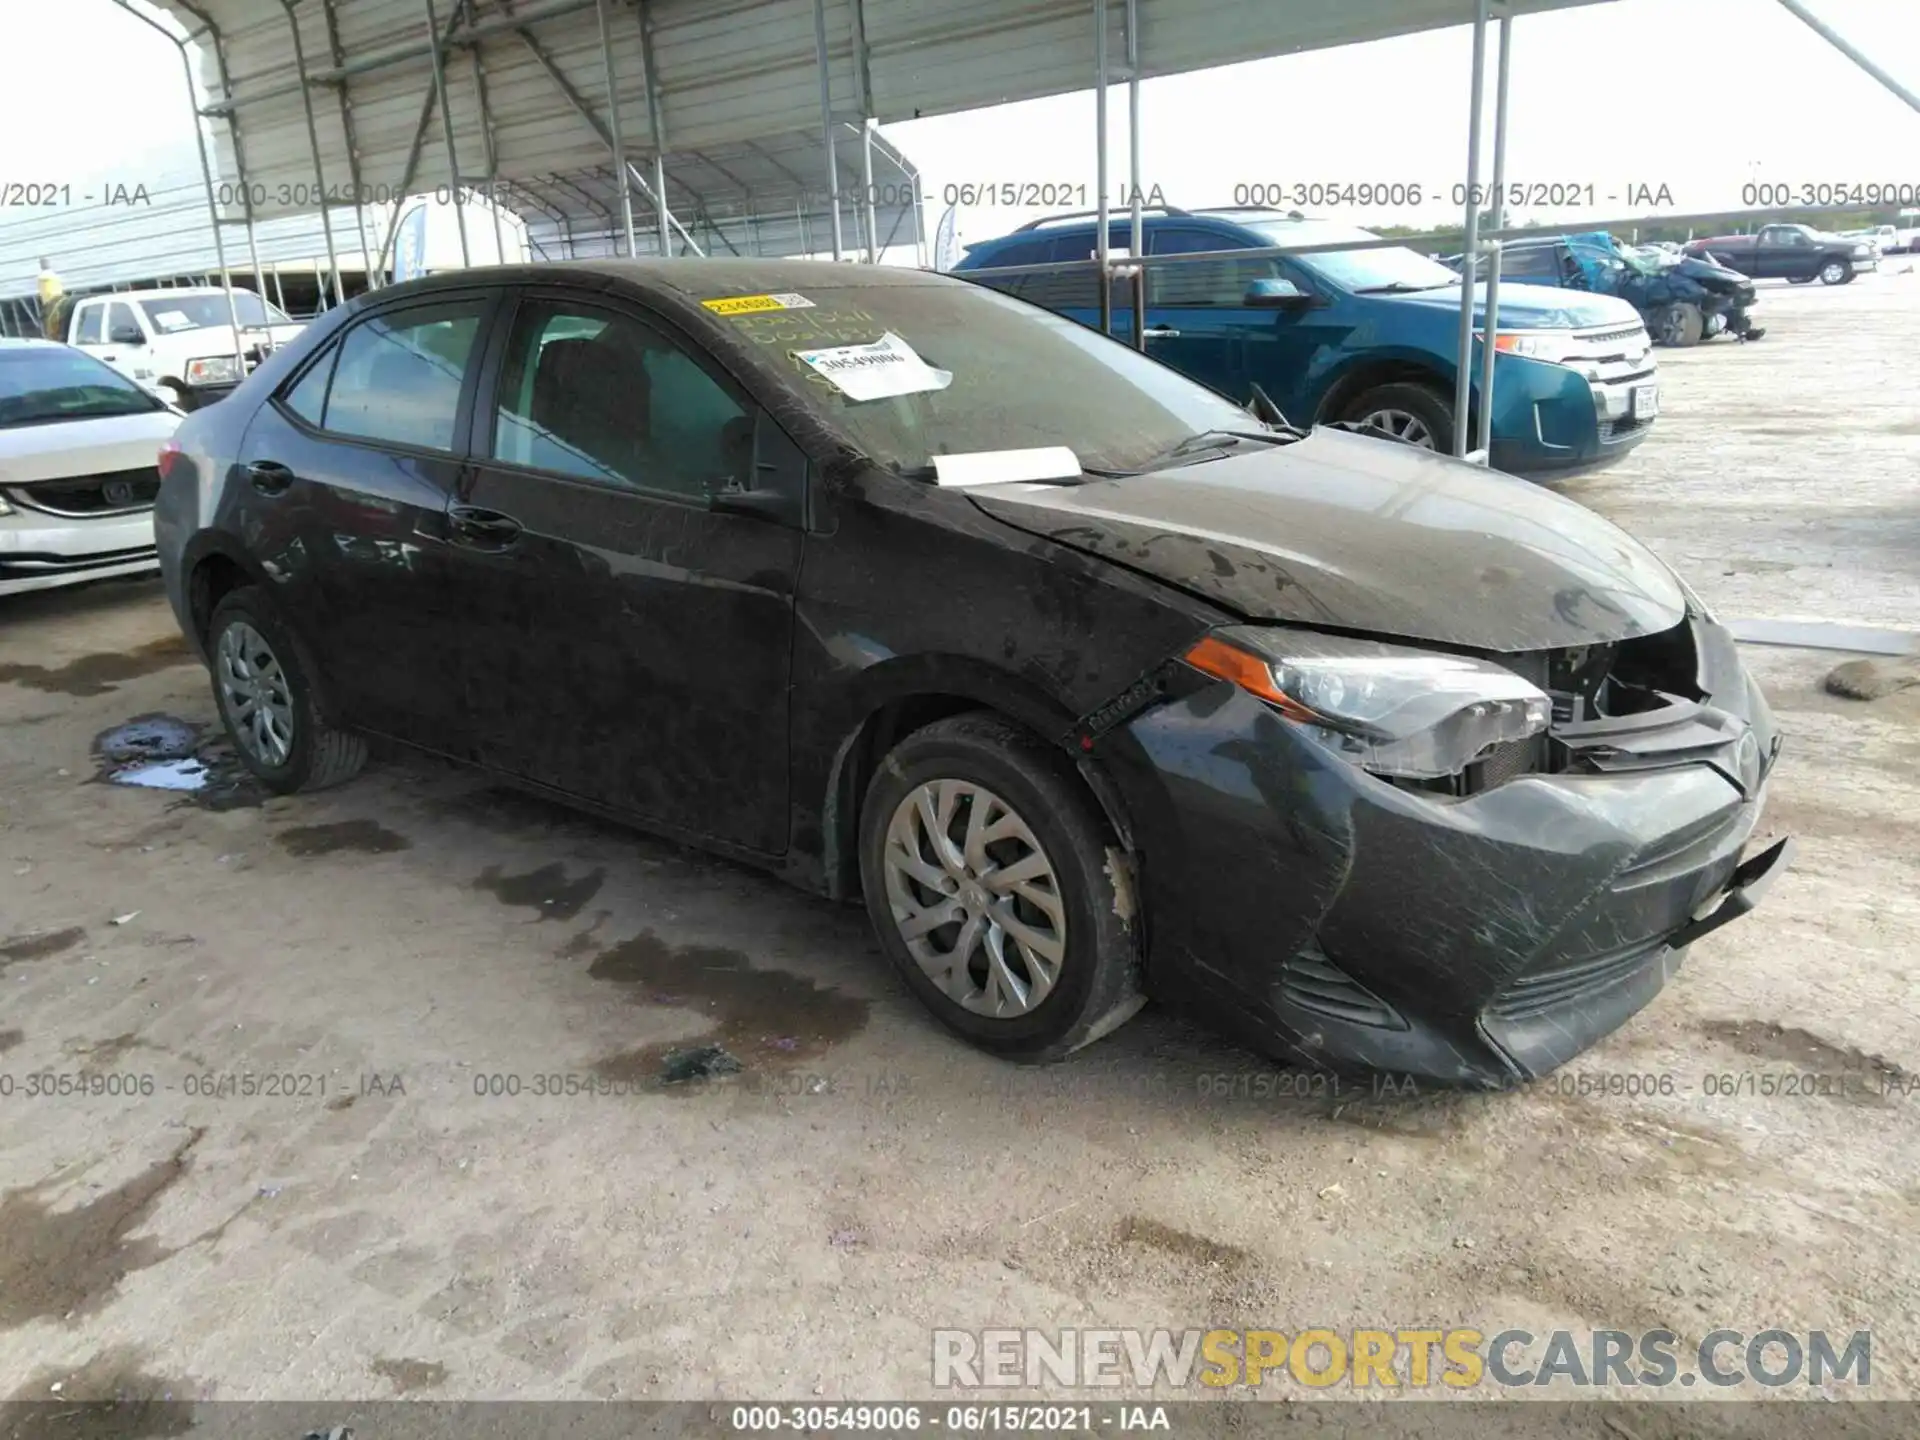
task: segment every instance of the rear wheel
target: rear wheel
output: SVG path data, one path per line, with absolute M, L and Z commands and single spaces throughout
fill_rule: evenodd
M 314 687 L 314 670 L 303 648 L 277 617 L 262 591 L 249 585 L 227 594 L 215 609 L 207 632 L 215 698 L 225 729 L 246 768 L 271 790 L 282 793 L 324 788 L 350 780 L 363 766 L 367 755 L 364 739 L 329 724 Z
M 861 877 L 867 908 L 883 947 L 907 984 L 945 1026 L 980 1048 L 1008 1059 L 1039 1063 L 1060 1058 L 1117 1028 L 1143 1004 L 1136 947 L 1133 890 L 1128 863 L 1074 771 L 1059 752 L 998 715 L 979 711 L 935 723 L 908 736 L 888 755 L 867 791 L 862 810 Z
M 1688 302 L 1674 302 L 1661 312 L 1658 335 L 1661 344 L 1673 347 L 1686 347 L 1699 344 L 1704 332 L 1704 318 L 1699 307 Z
M 1435 388 L 1418 382 L 1399 382 L 1382 385 L 1360 395 L 1346 409 L 1344 419 L 1372 433 L 1423 449 L 1451 453 L 1454 446 L 1454 420 L 1452 403 Z

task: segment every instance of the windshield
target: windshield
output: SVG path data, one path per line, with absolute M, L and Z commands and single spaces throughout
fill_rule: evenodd
M 986 288 L 930 277 L 927 284 L 855 286 L 814 292 L 809 306 L 726 316 L 724 321 L 757 347 L 814 410 L 846 432 L 868 455 L 901 471 L 920 470 L 939 455 L 1066 446 L 1091 470 L 1134 469 L 1193 435 L 1214 430 L 1259 430 L 1247 411 L 1126 346 L 1068 320 Z M 862 400 L 850 395 L 891 388 L 911 390 Z M 897 379 L 873 381 L 875 370 Z
M 81 352 L 63 347 L 0 347 L 0 429 L 63 421 L 147 413 L 165 409 L 164 404 L 106 365 Z
M 140 301 L 140 305 L 154 331 L 162 335 L 231 324 L 229 304 L 225 295 L 188 294 Z M 235 291 L 232 304 L 243 327 L 294 324 L 282 311 L 248 291 Z
M 1443 265 L 1408 248 L 1399 246 L 1372 250 L 1323 252 L 1293 257 L 1295 262 L 1343 289 L 1357 292 L 1428 289 L 1459 285 L 1460 277 Z M 1378 236 L 1359 228 L 1281 220 L 1243 222 L 1276 246 L 1288 247 L 1378 240 Z

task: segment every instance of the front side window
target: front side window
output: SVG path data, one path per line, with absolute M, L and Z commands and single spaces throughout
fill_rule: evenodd
M 615 485 L 700 499 L 732 482 L 749 487 L 754 425 L 747 406 L 675 341 L 631 316 L 558 301 L 524 303 L 517 314 L 501 378 L 494 423 L 494 457 L 504 462 Z
M 131 343 L 144 340 L 144 334 L 131 306 L 124 303 L 114 303 L 110 308 L 108 316 L 108 334 L 113 343 Z
M 453 451 L 460 396 L 486 301 L 475 299 L 412 307 L 374 317 L 355 326 L 341 342 L 321 425 L 327 430 L 341 435 L 445 451 Z

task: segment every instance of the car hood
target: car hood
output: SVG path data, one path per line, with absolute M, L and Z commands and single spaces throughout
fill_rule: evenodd
M 169 410 L 0 429 L 0 486 L 155 466 L 159 448 L 178 426 L 182 418 Z
M 1659 274 L 1674 274 L 1693 281 L 1711 290 L 1729 292 L 1752 291 L 1753 287 L 1750 279 L 1738 272 L 1703 258 L 1686 256 L 1670 264 L 1663 265 Z
M 1499 324 L 1501 329 L 1568 329 L 1640 324 L 1642 319 L 1632 306 L 1617 298 L 1544 286 L 1502 282 L 1499 291 Z M 1385 298 L 1400 303 L 1432 307 L 1457 314 L 1461 305 L 1458 287 L 1450 287 L 1366 298 Z M 1475 319 L 1484 319 L 1485 285 L 1476 286 Z
M 1398 443 L 1322 428 L 1297 443 L 1168 470 L 1075 485 L 1009 484 L 968 491 L 975 504 L 1000 521 L 1177 586 L 1246 618 L 1346 630 L 1508 653 L 1613 641 L 1667 630 L 1685 619 L 1686 599 L 1672 571 L 1641 544 L 1588 509 L 1528 482 Z

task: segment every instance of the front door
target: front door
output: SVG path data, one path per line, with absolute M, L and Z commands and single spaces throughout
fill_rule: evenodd
M 481 657 L 470 674 L 468 701 L 485 762 L 526 778 L 687 832 L 765 853 L 781 853 L 786 845 L 788 684 L 794 595 L 804 538 L 796 522 L 715 509 L 709 497 L 733 483 L 750 488 L 758 408 L 725 373 L 639 309 L 559 291 L 526 291 L 488 362 L 490 400 L 473 424 L 475 463 L 448 514 L 463 561 L 462 593 Z

